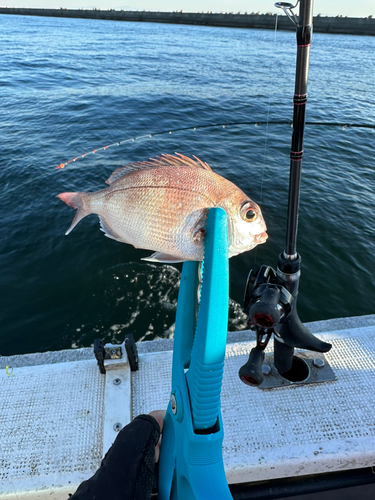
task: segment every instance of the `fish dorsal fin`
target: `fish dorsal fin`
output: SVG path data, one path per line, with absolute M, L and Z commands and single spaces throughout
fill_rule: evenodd
M 166 154 L 150 159 L 150 161 L 144 161 L 128 164 L 115 170 L 105 182 L 110 185 L 115 181 L 127 174 L 133 171 L 144 169 L 148 169 L 166 166 L 188 166 L 212 171 L 208 164 L 202 161 L 195 156 L 193 156 L 194 160 L 178 153 L 174 153 L 178 156 Z

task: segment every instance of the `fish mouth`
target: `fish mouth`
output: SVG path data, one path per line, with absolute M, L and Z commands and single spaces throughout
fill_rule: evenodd
M 263 232 L 259 234 L 254 236 L 254 241 L 259 244 L 262 243 L 263 243 L 267 240 L 268 236 L 267 232 Z

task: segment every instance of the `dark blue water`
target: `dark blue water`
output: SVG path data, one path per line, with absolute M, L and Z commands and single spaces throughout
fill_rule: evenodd
M 278 253 L 284 249 L 291 132 L 290 125 L 276 125 L 271 122 L 291 120 L 294 85 L 295 41 L 294 33 L 187 26 L 11 16 L 0 16 L 0 86 L 1 104 L 0 229 L 0 355 L 92 345 L 94 337 L 117 342 L 129 331 L 139 340 L 172 335 L 181 266 L 152 265 L 139 260 L 150 253 L 104 238 L 95 215 L 87 218 L 68 237 L 64 236 L 74 212 L 55 198 L 59 192 L 101 189 L 111 172 L 123 164 L 177 151 L 202 158 L 217 172 L 232 180 L 262 206 L 270 237 L 266 244 L 230 260 L 230 330 L 246 327 L 240 306 L 248 270 L 264 263 L 276 267 Z M 298 243 L 303 262 L 299 311 L 303 321 L 374 313 L 375 301 L 375 194 L 374 129 L 311 126 L 306 127 Z M 307 120 L 375 124 L 375 38 L 315 34 L 312 46 Z M 163 134 L 127 142 L 87 156 L 57 171 L 55 166 L 101 147 L 135 137 L 187 127 L 191 130 Z M 269 126 L 241 125 L 205 128 L 200 125 L 269 120 Z

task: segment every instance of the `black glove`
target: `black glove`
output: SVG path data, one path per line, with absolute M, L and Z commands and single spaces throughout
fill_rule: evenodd
M 156 419 L 149 415 L 140 415 L 120 431 L 115 441 L 103 459 L 100 467 L 93 477 L 83 482 L 69 500 L 150 500 L 154 477 L 155 459 L 155 448 L 160 436 L 160 428 Z

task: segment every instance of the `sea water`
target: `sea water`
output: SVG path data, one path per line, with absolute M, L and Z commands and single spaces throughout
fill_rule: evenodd
M 63 236 L 75 213 L 55 197 L 62 191 L 100 190 L 113 170 L 124 164 L 174 152 L 198 156 L 220 174 L 239 185 L 253 200 L 260 204 L 268 226 L 269 240 L 254 250 L 230 259 L 230 330 L 247 328 L 242 309 L 243 294 L 248 272 L 264 264 L 276 267 L 278 254 L 284 249 L 286 220 L 296 48 L 295 33 L 221 28 L 1 15 L 0 20 L 0 87 L 1 103 L 0 228 L 0 355 L 90 346 L 97 337 L 120 343 L 125 333 L 133 332 L 137 341 L 173 335 L 173 331 L 181 265 L 152 264 L 139 260 L 151 253 L 105 238 L 94 215 L 86 218 L 68 237 Z M 375 126 L 375 38 L 368 37 L 313 34 L 306 121 L 331 123 L 331 125 L 306 125 L 297 248 L 303 261 L 298 308 L 301 319 L 307 321 L 375 313 L 375 186 L 375 129 L 332 125 L 349 123 Z M 63 170 L 55 167 L 67 163 Z

